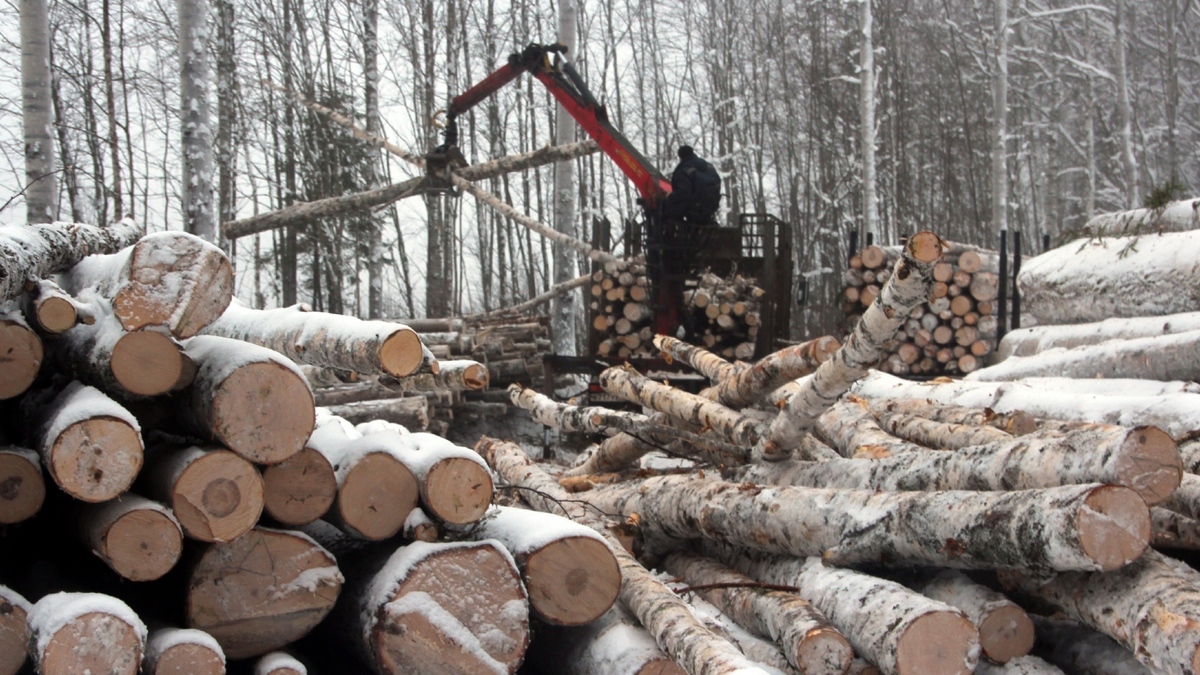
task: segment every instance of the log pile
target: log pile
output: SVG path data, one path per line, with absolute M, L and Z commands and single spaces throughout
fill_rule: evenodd
M 683 312 L 691 316 L 683 319 L 683 324 L 689 327 L 688 341 L 704 347 L 709 351 L 728 359 L 747 360 L 753 358 L 760 321 L 760 305 L 767 291 L 755 285 L 755 280 L 735 274 L 727 278 L 711 273 L 706 273 L 697 279 L 685 281 L 685 290 L 683 294 Z
M 649 343 L 654 334 L 651 326 L 653 322 L 655 299 L 644 259 L 636 258 L 632 260 L 616 260 L 594 265 L 589 290 L 591 325 L 597 347 L 597 355 L 604 357 L 622 358 L 650 356 L 654 347 Z
M 999 283 L 999 256 L 993 252 L 962 244 L 950 243 L 942 258 L 933 268 L 934 282 L 929 300 L 913 309 L 906 318 L 904 328 L 887 347 L 887 354 L 879 370 L 900 375 L 936 376 L 969 373 L 983 366 L 984 358 L 996 348 Z M 848 326 L 852 326 L 877 296 L 890 276 L 892 267 L 900 254 L 898 247 L 868 246 L 851 258 L 845 274 L 844 307 Z
M 468 320 L 426 320 L 415 324 L 421 339 L 439 360 L 470 360 L 486 365 L 488 379 L 493 386 L 505 386 L 514 383 L 540 387 L 543 376 L 542 357 L 551 352 L 548 316 L 516 318 L 509 317 L 483 318 Z

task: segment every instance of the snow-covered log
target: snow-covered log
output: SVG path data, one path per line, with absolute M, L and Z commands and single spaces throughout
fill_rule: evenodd
M 144 234 L 144 228 L 129 217 L 108 227 L 60 222 L 44 224 L 13 225 L 0 227 L 0 301 L 16 298 L 24 291 L 27 280 L 44 278 L 71 267 L 91 254 L 114 253 L 134 244 Z
M 34 604 L 27 617 L 29 654 L 38 672 L 48 674 L 85 673 L 104 673 L 108 675 L 137 675 L 144 653 L 147 630 L 140 618 L 123 602 L 115 597 L 93 593 L 53 593 L 42 598 Z
M 127 491 L 140 470 L 143 462 L 143 445 L 138 422 L 126 409 L 96 389 L 73 381 L 44 405 L 28 396 L 24 402 L 36 447 L 40 451 L 44 467 L 57 485 L 74 498 L 91 503 L 108 501 Z
M 41 279 L 27 283 L 28 292 L 22 299 L 23 310 L 27 319 L 42 332 L 55 335 L 60 334 L 79 323 L 92 324 L 95 319 L 93 307 L 74 298 L 50 279 Z
M 80 516 L 79 530 L 86 546 L 118 575 L 131 581 L 150 581 L 160 578 L 173 568 L 182 554 L 183 532 L 179 523 L 167 508 L 160 504 L 128 492 L 119 498 L 103 504 L 85 506 Z
M 1200 330 L 1200 312 L 1185 312 L 1170 315 L 1105 319 L 1094 323 L 1037 326 L 1012 330 L 1005 334 L 997 350 L 997 356 L 1002 360 L 1012 357 L 1024 357 L 1057 348 L 1072 348 L 1103 343 L 1114 340 L 1125 340 L 1174 334 Z
M 510 555 L 495 541 L 434 543 L 416 542 L 397 549 L 383 564 L 348 591 L 346 622 L 352 625 L 357 648 L 378 674 L 405 675 L 409 673 L 450 673 L 513 674 L 521 662 L 529 641 L 528 600 L 518 571 Z
M 830 358 L 841 346 L 835 338 L 826 336 L 768 354 L 752 366 L 735 373 L 717 383 L 708 397 L 732 409 L 741 409 L 763 401 L 774 391 L 788 382 L 812 373 L 822 363 Z
M 190 572 L 186 605 L 187 627 L 200 629 L 213 636 L 230 659 L 238 659 L 261 655 L 294 641 L 306 634 L 328 614 L 340 594 L 343 578 L 333 556 L 310 538 L 299 533 L 258 527 L 233 542 L 210 544 Z
M 175 406 L 176 415 L 192 432 L 214 440 L 248 460 L 255 463 L 270 464 L 285 460 L 301 451 L 316 422 L 313 396 L 306 379 L 291 361 L 269 349 L 235 340 L 213 336 L 199 336 L 185 341 L 185 352 L 198 366 L 194 383 L 179 396 Z
M 1156 548 L 1173 548 L 1195 550 L 1200 550 L 1200 521 L 1162 507 L 1151 507 L 1152 546 Z
M 281 462 L 263 467 L 262 474 L 264 489 L 264 509 L 273 518 L 284 525 L 293 527 L 311 523 L 327 513 L 337 496 L 337 480 L 333 466 L 325 456 L 307 445 L 300 452 Z
M 42 340 L 29 326 L 19 310 L 13 305 L 0 303 L 0 352 L 6 356 L 0 363 L 0 400 L 13 398 L 25 392 L 33 383 L 40 369 L 44 356 L 44 350 Z
M 939 573 L 921 578 L 909 585 L 924 595 L 962 610 L 977 628 L 983 656 L 997 663 L 1005 663 L 1028 654 L 1034 645 L 1035 637 L 1034 625 L 1026 611 L 1001 593 L 976 583 L 964 574 L 954 570 L 944 570 Z
M 30 603 L 15 591 L 0 584 L 0 675 L 17 675 L 26 660 L 26 643 L 27 617 L 32 607 Z
M 192 447 L 182 449 L 166 446 L 150 448 L 146 454 L 146 465 L 137 485 L 140 492 L 170 507 L 183 531 L 189 538 L 206 542 L 226 542 L 234 540 L 252 529 L 260 517 L 264 502 L 263 481 L 257 468 L 245 459 L 225 449 Z
M 1142 208 L 1125 211 L 1098 214 L 1090 219 L 1083 228 L 1083 234 L 1092 237 L 1107 237 L 1137 235 L 1147 235 L 1166 232 L 1179 232 L 1200 229 L 1200 199 L 1189 199 L 1171 202 L 1158 208 Z
M 620 588 L 621 576 L 616 560 L 604 539 L 591 529 L 562 516 L 530 510 L 507 507 L 493 507 L 484 519 L 469 531 L 474 540 L 493 539 L 500 542 L 509 552 L 516 562 L 529 595 L 530 609 L 542 620 L 553 625 L 576 626 L 590 623 L 606 613 L 616 600 Z
M 1036 656 L 1028 655 L 1015 658 L 1002 664 L 995 664 L 982 659 L 975 671 L 976 675 L 1063 675 L 1063 671 L 1057 667 Z
M 428 399 L 422 396 L 408 396 L 408 397 L 350 403 L 342 405 L 326 406 L 328 413 L 345 419 L 355 424 L 377 420 L 385 420 L 412 429 L 421 430 L 429 427 L 430 416 Z
M 1057 666 L 1070 675 L 1151 675 L 1152 671 L 1136 659 L 1132 652 L 1110 637 L 1093 629 L 1073 621 L 1047 618 L 1035 615 L 1032 618 L 1036 627 L 1037 641 L 1035 653 L 1045 660 Z
M 1192 473 L 1186 473 L 1182 477 L 1179 487 L 1160 505 L 1164 507 L 1194 519 L 1200 518 L 1200 476 Z
M 1200 379 L 1200 329 L 1183 333 L 1112 341 L 1066 349 L 1060 348 L 1044 351 L 1032 356 L 1009 358 L 995 365 L 967 374 L 966 379 L 974 381 L 1009 381 L 1032 377 L 1057 376 L 1072 378 L 1143 379 L 1164 381 Z
M 926 399 L 893 398 L 867 401 L 873 412 L 880 419 L 890 415 L 904 415 L 911 418 L 920 418 L 944 424 L 980 427 L 992 427 L 1012 436 L 1021 436 L 1037 430 L 1036 419 L 1027 412 L 1019 410 L 999 414 L 989 408 L 972 408 L 936 403 Z M 877 374 L 874 370 L 868 379 Z
M 132 246 L 114 254 L 88 256 L 61 277 L 63 289 L 76 296 L 89 287 L 111 301 L 114 312 L 126 330 L 132 331 L 151 326 L 163 326 L 176 338 L 186 338 L 195 335 L 224 312 L 232 297 L 234 279 L 230 261 L 220 249 L 197 236 L 177 231 L 166 231 L 148 235 Z
M 225 654 L 215 639 L 203 631 L 192 629 L 167 627 L 154 630 L 150 633 L 142 666 L 142 675 L 225 675 Z
M 791 398 L 772 424 L 769 432 L 759 445 L 763 458 L 773 460 L 786 459 L 800 443 L 803 432 L 808 430 L 819 415 L 843 394 L 882 357 L 884 343 L 892 338 L 905 321 L 912 309 L 929 298 L 932 282 L 932 267 L 943 251 L 940 237 L 930 232 L 919 232 L 910 239 L 881 293 L 867 310 L 846 341 L 833 356 L 820 365 Z
M 755 589 L 753 580 L 711 559 L 689 553 L 677 552 L 666 557 L 664 564 L 669 573 L 681 578 L 691 587 L 712 586 L 710 590 L 696 590 L 699 594 L 744 628 L 755 634 L 768 638 L 780 646 L 788 662 L 800 672 L 810 675 L 840 675 L 845 672 L 853 658 L 853 651 L 848 640 L 830 624 L 823 614 L 808 601 L 793 593 Z
M 936 421 L 922 417 L 889 411 L 885 404 L 878 409 L 873 411 L 881 427 L 887 432 L 897 437 L 931 448 L 950 450 L 956 450 L 972 446 L 1006 442 L 1012 440 L 1013 435 L 987 424 L 954 424 Z
M 1200 231 L 1125 237 L 1101 238 L 1074 241 L 1025 261 L 1017 280 L 1021 294 L 1023 311 L 1040 324 L 1068 324 L 1094 322 L 1115 317 L 1158 316 L 1193 311 L 1200 305 L 1200 285 L 1193 283 L 1200 271 Z
M 1106 573 L 1060 573 L 1047 580 L 1018 573 L 1002 575 L 1001 580 L 1006 586 L 1050 604 L 1068 616 L 1108 635 L 1132 651 L 1139 661 L 1156 671 L 1171 675 L 1191 675 L 1200 671 L 1200 574 L 1184 564 L 1151 550 L 1126 568 Z
M 1148 507 L 1134 491 L 1118 486 L 1083 485 L 1008 492 L 879 492 L 790 487 L 764 487 L 678 475 L 650 478 L 638 483 L 598 487 L 575 496 L 605 512 L 640 517 L 643 528 L 681 539 L 708 537 L 752 550 L 801 556 L 820 556 L 838 566 L 883 561 L 890 563 L 924 563 L 968 569 L 1017 568 L 1021 569 L 1112 570 L 1134 561 L 1147 548 L 1151 531 Z
M 296 362 L 372 375 L 408 376 L 417 371 L 423 356 L 421 340 L 413 330 L 401 324 L 381 321 L 366 321 L 350 316 L 309 311 L 302 306 L 261 310 L 246 307 L 234 300 L 221 316 L 204 329 L 202 333 L 241 340 L 266 347 L 281 353 Z
M 531 643 L 527 660 L 543 671 L 567 675 L 685 675 L 685 671 L 658 648 L 653 638 L 621 604 L 617 603 L 603 616 L 589 624 L 573 627 L 546 626 L 540 629 L 538 639 Z
M 46 488 L 41 469 L 41 463 L 36 452 L 18 447 L 0 445 L 0 525 L 14 524 L 29 519 L 39 512 L 45 500 Z
M 307 667 L 300 661 L 292 655 L 282 651 L 275 651 L 262 656 L 254 663 L 254 675 L 308 675 Z
M 323 418 L 307 442 L 308 447 L 322 454 L 334 469 L 337 486 L 337 498 L 325 517 L 345 531 L 357 537 L 370 540 L 382 540 L 392 536 L 400 530 L 409 514 L 420 503 L 418 482 L 411 469 L 392 452 L 391 435 L 377 434 L 375 440 L 367 440 L 349 423 L 338 417 Z
M 817 558 L 799 559 L 787 557 L 751 557 L 730 548 L 720 554 L 722 560 L 745 574 L 762 582 L 797 587 L 800 595 L 810 600 L 851 643 L 856 652 L 890 675 L 964 675 L 973 672 L 980 655 L 979 637 L 969 619 L 959 610 L 920 595 L 901 585 L 851 570 L 826 566 Z

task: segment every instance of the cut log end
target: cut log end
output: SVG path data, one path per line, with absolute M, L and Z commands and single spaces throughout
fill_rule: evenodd
M 463 370 L 462 379 L 468 390 L 481 390 L 487 388 L 490 378 L 488 368 L 481 364 L 472 364 Z
M 110 500 L 127 491 L 142 466 L 142 445 L 139 433 L 127 421 L 111 417 L 95 417 L 71 424 L 53 442 L 50 452 L 49 470 L 55 481 L 65 492 L 82 501 L 96 503 Z
M 172 498 L 172 508 L 181 525 L 189 537 L 208 542 L 229 542 L 251 530 L 260 516 L 264 501 L 264 485 L 258 470 L 250 463 L 231 452 L 224 450 L 214 450 L 197 459 L 186 468 L 175 483 Z
M 157 396 L 171 391 L 181 379 L 184 371 L 184 357 L 178 346 L 167 336 L 153 331 L 139 331 L 122 335 L 112 349 L 111 370 L 118 383 L 131 393 L 143 396 Z
M 145 669 L 145 675 L 224 675 L 226 671 L 223 656 L 204 645 L 193 643 L 180 643 L 169 648 L 161 654 L 155 662 L 153 669 Z
M 419 369 L 423 361 L 423 353 L 421 340 L 416 332 L 409 330 L 400 330 L 389 336 L 383 343 L 380 349 L 380 361 L 385 371 L 390 375 L 400 377 L 411 375 Z
M 102 557 L 109 566 L 122 577 L 131 581 L 151 581 L 160 578 L 173 568 L 180 558 L 183 544 L 183 534 L 177 524 L 165 513 L 152 509 L 137 509 L 124 514 L 109 528 L 105 537 Z
M 526 574 L 530 605 L 545 620 L 558 625 L 573 626 L 588 624 L 602 616 L 615 602 L 621 583 L 620 569 L 614 556 L 606 544 L 594 538 L 581 536 L 564 538 L 552 542 L 531 555 L 526 564 Z
M 14 675 L 19 672 L 26 659 L 26 613 L 22 607 L 8 600 L 0 592 L 0 675 Z M 0 586 L 0 591 L 5 590 Z
M 47 332 L 57 334 L 64 332 L 74 326 L 78 320 L 78 316 L 75 306 L 67 299 L 63 297 L 48 297 L 37 304 L 36 313 L 36 322 Z
M 22 324 L 12 321 L 0 320 L 0 396 L 0 400 L 16 397 L 25 391 L 33 383 L 43 359 L 43 347 L 40 338 L 31 330 Z
M 1149 426 L 1133 429 L 1121 448 L 1122 457 L 1116 467 L 1117 474 L 1122 480 L 1122 484 L 1134 488 L 1148 505 L 1155 505 L 1169 497 L 1178 487 L 1182 479 L 1183 465 L 1177 445 L 1170 435 L 1156 427 Z
M 130 261 L 130 279 L 113 298 L 113 309 L 126 331 L 136 331 L 149 326 L 166 326 L 177 339 L 194 336 L 223 313 L 230 303 L 233 293 L 234 280 L 231 262 L 220 250 L 201 240 L 178 239 L 171 242 L 169 253 L 162 245 L 163 240 L 147 238 L 135 246 Z
M 400 530 L 409 514 L 418 505 L 419 491 L 417 479 L 403 463 L 387 453 L 371 453 L 364 457 L 346 474 L 338 493 L 337 508 L 340 519 L 365 538 L 378 541 L 392 536 Z
M 988 658 L 998 663 L 1005 663 L 1014 658 L 1028 654 L 1032 648 L 1035 640 L 1035 628 L 1033 622 L 1025 611 L 1016 605 L 1006 604 L 989 613 L 980 623 L 978 627 L 980 642 L 983 654 Z
M 956 612 L 934 611 L 918 618 L 905 630 L 896 651 L 897 672 L 901 675 L 967 675 L 974 670 L 977 642 L 977 630 L 966 617 Z
M 282 365 L 274 362 L 256 362 L 238 368 L 219 385 L 212 402 L 212 429 L 223 445 L 250 461 L 263 464 L 273 464 L 293 456 L 303 448 L 315 425 L 315 411 L 313 395 L 304 378 Z
M 1077 525 L 1082 550 L 1104 571 L 1110 571 L 1128 564 L 1142 555 L 1148 546 L 1151 529 L 1149 509 L 1141 498 L 1131 489 L 1119 486 L 1108 485 L 1097 488 L 1085 499 L 1079 510 Z
M 311 523 L 325 514 L 333 504 L 337 493 L 337 482 L 333 468 L 326 457 L 312 448 L 305 448 L 294 456 L 282 462 L 264 468 L 263 473 L 265 509 L 274 519 L 286 525 L 295 526 Z
M 805 667 L 803 672 L 811 674 L 838 674 L 845 673 L 853 660 L 854 652 L 848 640 L 837 630 L 827 627 L 811 629 L 801 638 L 795 648 L 796 660 Z
M 444 522 L 456 525 L 463 525 L 476 522 L 485 515 L 493 497 L 494 487 L 490 474 L 484 466 L 474 461 L 459 457 L 451 457 L 438 462 L 429 469 L 424 484 L 424 506 L 430 515 Z
M 942 240 L 934 233 L 927 231 L 923 231 L 915 234 L 908 242 L 908 252 L 917 260 L 924 263 L 931 263 L 939 259 L 942 254 Z
M 20 522 L 32 517 L 41 509 L 46 495 L 45 484 L 39 465 L 30 456 L 20 453 L 0 451 L 0 526 Z
M 45 673 L 104 673 L 108 675 L 134 675 L 138 674 L 142 653 L 142 646 L 136 628 L 115 616 L 104 612 L 93 612 L 78 616 L 59 628 L 49 640 L 39 659 L 39 671 Z

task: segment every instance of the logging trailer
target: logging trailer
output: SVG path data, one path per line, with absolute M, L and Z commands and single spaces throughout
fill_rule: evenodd
M 681 296 L 685 281 L 707 271 L 723 276 L 736 272 L 755 279 L 767 293 L 762 303 L 761 322 L 755 345 L 756 359 L 777 348 L 777 340 L 787 340 L 792 289 L 792 232 L 789 224 L 766 213 L 742 213 L 731 219 L 733 226 L 700 226 L 664 218 L 664 205 L 672 189 L 671 182 L 609 121 L 606 107 L 598 102 L 572 64 L 565 58 L 566 46 L 530 44 L 523 50 L 510 55 L 506 63 L 465 92 L 453 98 L 445 111 L 444 142 L 426 156 L 427 173 L 435 190 L 450 191 L 449 171 L 467 164 L 458 146 L 459 134 L 457 118 L 527 71 L 542 84 L 637 188 L 639 194 L 640 218 L 625 224 L 624 241 L 630 256 L 644 253 L 652 286 L 653 331 L 675 336 L 681 325 Z M 604 358 L 597 354 L 598 339 L 594 327 L 589 342 L 589 357 L 550 356 L 547 362 L 548 376 L 556 372 L 595 372 L 614 363 L 633 361 L 643 370 L 675 371 L 679 368 L 658 359 Z M 606 223 L 598 223 L 593 234 L 593 247 L 608 251 L 611 238 Z

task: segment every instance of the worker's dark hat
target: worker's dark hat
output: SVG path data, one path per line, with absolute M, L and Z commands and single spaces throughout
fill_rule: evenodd
M 680 159 L 686 159 L 695 156 L 694 151 L 692 147 L 688 145 L 683 145 L 678 148 L 677 154 Z

